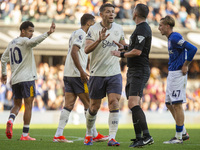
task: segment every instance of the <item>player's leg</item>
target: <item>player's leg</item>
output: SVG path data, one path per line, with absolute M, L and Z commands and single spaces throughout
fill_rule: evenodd
M 176 124 L 176 136 L 175 137 L 179 139 L 182 139 L 182 134 L 184 123 L 184 111 L 182 105 L 182 103 L 178 103 L 173 105 L 174 107 L 174 108 L 176 119 L 175 118 Z
M 16 115 L 17 116 L 22 104 L 22 96 L 20 84 L 19 83 L 17 84 L 12 85 L 13 96 L 14 100 L 14 105 L 11 110 L 10 113 L 7 123 L 6 131 L 6 135 L 8 139 L 11 139 L 13 134 L 13 123 L 15 119 Z
M 92 145 L 93 139 L 93 128 L 95 124 L 96 119 L 96 115 L 100 107 L 101 101 L 101 99 L 91 99 L 90 102 L 90 106 L 86 113 L 86 123 L 87 129 L 86 136 L 84 142 L 85 145 Z
M 84 85 L 85 92 L 83 93 L 81 93 L 77 94 L 81 100 L 84 106 L 85 110 L 85 116 L 87 111 L 87 110 L 89 107 L 90 102 L 88 89 L 87 86 L 88 85 Z M 109 136 L 105 136 L 97 132 L 95 124 L 94 125 L 92 129 L 93 141 L 94 142 L 99 142 L 107 140 L 108 139 L 107 137 Z M 88 132 L 87 130 L 86 132 Z
M 24 119 L 23 131 L 22 135 L 20 139 L 21 140 L 36 140 L 35 138 L 31 138 L 29 135 L 29 127 L 31 119 L 32 113 L 32 106 L 34 98 L 35 97 L 27 97 L 29 98 L 24 98 L 24 102 L 25 108 L 24 116 L 23 121 Z
M 119 101 L 121 96 L 122 88 L 122 78 L 121 74 L 120 74 L 109 77 L 106 77 L 106 81 L 107 85 L 106 90 L 108 97 L 109 115 L 109 137 L 108 146 L 119 146 L 120 144 L 115 139 L 118 128 L 119 118 Z
M 73 142 L 68 140 L 63 136 L 63 132 L 66 125 L 69 119 L 69 114 L 70 116 L 71 111 L 74 107 L 75 102 L 77 97 L 76 94 L 68 92 L 65 92 L 65 100 L 64 107 L 61 112 L 60 116 L 59 123 L 57 130 L 53 139 L 53 142 L 62 142 L 71 143 Z
M 108 93 L 108 100 L 109 114 L 109 118 L 108 122 L 109 126 L 109 137 L 108 146 L 118 146 L 121 144 L 114 139 L 116 139 L 116 135 L 118 130 L 119 118 L 119 102 L 121 95 L 119 94 L 114 93 L 110 93 L 109 95 Z
M 14 99 L 14 105 L 11 110 L 10 113 L 7 123 L 6 131 L 6 135 L 8 139 L 11 139 L 13 134 L 13 124 L 16 116 L 17 116 L 22 104 L 22 99 Z
M 23 132 L 21 137 L 20 140 L 36 140 L 35 138 L 31 138 L 28 133 L 29 133 L 29 127 L 31 119 L 32 113 L 32 107 L 34 98 L 36 94 L 35 85 L 35 81 L 26 81 L 28 82 L 23 82 L 19 85 L 21 85 L 22 92 L 21 90 L 22 94 L 22 97 L 23 95 L 25 108 L 24 116 L 23 120 L 24 120 Z
M 187 76 L 183 76 L 183 75 L 181 71 L 169 71 L 169 73 L 167 79 L 167 85 L 165 102 L 167 107 L 170 111 L 176 123 L 176 131 L 175 138 L 174 136 L 171 140 L 163 142 L 165 144 L 176 144 L 183 143 L 182 137 L 183 129 L 186 134 L 186 131 L 184 127 L 184 113 L 182 105 L 182 103 L 186 102 L 186 95 L 185 91 Z M 187 137 L 187 139 L 189 139 L 189 135 L 185 134 Z

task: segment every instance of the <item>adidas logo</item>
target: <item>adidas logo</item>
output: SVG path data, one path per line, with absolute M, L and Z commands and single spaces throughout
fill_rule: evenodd
M 146 37 L 142 36 L 138 35 L 140 36 L 137 36 L 139 41 L 140 44 L 144 39 Z

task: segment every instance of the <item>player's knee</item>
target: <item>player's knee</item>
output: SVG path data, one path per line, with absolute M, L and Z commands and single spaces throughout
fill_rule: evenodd
M 117 100 L 110 100 L 109 103 L 109 108 L 110 110 L 114 110 L 119 109 L 119 101 Z
M 97 113 L 100 108 L 100 105 L 96 105 L 98 104 L 94 105 L 91 105 L 90 110 L 92 113 Z

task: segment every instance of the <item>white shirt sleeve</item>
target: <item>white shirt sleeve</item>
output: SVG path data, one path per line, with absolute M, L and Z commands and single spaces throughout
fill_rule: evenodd
M 9 60 L 9 51 L 8 47 L 7 47 L 3 54 L 1 58 L 1 63 L 2 75 L 7 75 L 7 63 Z
M 43 34 L 34 38 L 28 39 L 25 41 L 25 44 L 29 47 L 34 47 L 38 45 L 40 43 L 45 39 L 49 36 L 48 35 L 47 32 Z

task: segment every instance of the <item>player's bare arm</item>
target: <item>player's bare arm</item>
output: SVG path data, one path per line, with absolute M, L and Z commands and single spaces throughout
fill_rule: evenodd
M 73 45 L 71 53 L 71 55 L 75 65 L 79 71 L 80 72 L 80 76 L 82 81 L 85 82 L 88 80 L 89 76 L 83 69 L 80 63 L 78 54 L 79 48 L 78 46 L 74 45 Z
M 101 41 L 105 40 L 110 34 L 108 34 L 106 35 L 107 28 L 103 28 L 99 33 L 99 39 L 94 42 L 95 41 L 90 40 L 86 40 L 85 53 L 88 54 L 94 50 L 98 45 Z

